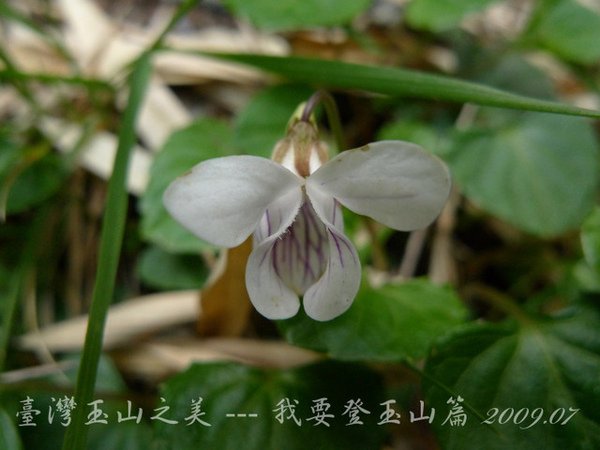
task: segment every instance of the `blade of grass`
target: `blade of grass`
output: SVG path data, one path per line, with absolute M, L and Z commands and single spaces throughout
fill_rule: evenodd
M 40 109 L 34 96 L 27 85 L 20 80 L 13 80 L 13 86 L 17 91 L 25 100 L 29 104 L 33 111 L 37 113 Z M 9 55 L 5 52 L 3 47 L 0 45 L 0 62 L 2 62 L 6 68 L 6 72 L 13 73 L 18 72 L 14 63 Z
M 101 350 L 107 313 L 114 293 L 115 280 L 123 238 L 126 218 L 127 202 L 126 179 L 129 157 L 135 142 L 135 125 L 151 74 L 151 60 L 153 52 L 160 48 L 163 39 L 181 17 L 197 4 L 197 0 L 186 0 L 180 5 L 169 23 L 156 41 L 139 57 L 134 61 L 128 83 L 130 89 L 128 101 L 119 132 L 119 141 L 112 174 L 108 186 L 107 201 L 102 228 L 98 264 L 84 347 L 79 366 L 75 396 L 75 401 L 78 406 L 73 413 L 72 422 L 66 432 L 62 450 L 80 450 L 86 447 L 87 434 L 86 417 L 86 407 L 92 400 Z
M 83 449 L 87 438 L 86 415 L 85 407 L 92 399 L 96 378 L 97 369 L 102 346 L 103 334 L 107 311 L 113 296 L 116 274 L 123 237 L 127 206 L 126 177 L 130 151 L 135 142 L 135 124 L 151 72 L 150 53 L 145 53 L 134 65 L 129 81 L 130 91 L 127 106 L 125 110 L 119 135 L 119 143 L 113 167 L 113 172 L 108 185 L 107 200 L 102 229 L 98 266 L 90 311 L 84 348 L 79 367 L 75 397 L 78 408 L 74 409 L 72 424 L 67 430 L 63 446 L 64 450 L 76 450 Z
M 36 82 L 50 84 L 66 84 L 85 87 L 91 90 L 93 89 L 106 90 L 110 91 L 114 90 L 113 86 L 109 83 L 101 80 L 93 79 L 77 76 L 63 76 L 41 73 L 27 73 L 12 69 L 0 70 L 0 82 Z
M 329 89 L 337 88 L 362 90 L 388 95 L 477 104 L 515 109 L 589 117 L 599 119 L 600 112 L 549 101 L 536 99 L 507 92 L 487 86 L 445 76 L 392 67 L 362 65 L 329 60 L 299 57 L 282 57 L 247 54 L 201 53 L 204 55 L 249 65 L 284 77 L 288 80 L 315 85 L 320 88 Z

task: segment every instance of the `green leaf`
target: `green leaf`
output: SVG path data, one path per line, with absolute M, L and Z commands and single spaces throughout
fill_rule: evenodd
M 271 30 L 290 30 L 321 26 L 328 26 L 343 25 L 367 8 L 370 2 L 369 0 L 329 0 L 325 1 L 315 0 L 280 0 L 276 1 L 268 0 L 255 0 L 251 2 L 240 0 L 225 0 L 224 4 L 230 8 L 236 16 L 248 20 L 260 28 Z
M 497 0 L 412 0 L 409 4 L 406 11 L 406 19 L 409 24 L 415 27 L 435 31 L 443 31 L 454 27 L 460 23 L 463 18 L 468 14 L 482 10 L 492 3 Z
M 527 97 L 506 92 L 494 88 L 449 77 L 404 69 L 381 66 L 371 66 L 347 63 L 337 61 L 298 57 L 280 57 L 246 54 L 228 54 L 204 53 L 202 54 L 249 65 L 284 76 L 289 80 L 331 89 L 359 89 L 388 95 L 451 101 L 462 103 L 466 102 L 508 108 L 547 112 L 600 118 L 600 112 Z
M 433 424 L 443 448 L 449 450 L 503 450 L 507 449 L 526 450 L 541 448 L 551 450 L 600 448 L 600 391 L 598 387 L 600 368 L 600 318 L 597 310 L 581 308 L 551 320 L 545 320 L 517 327 L 513 325 L 474 325 L 455 334 L 434 349 L 425 369 L 426 375 L 424 385 L 428 404 L 436 409 L 436 419 Z M 451 396 L 455 399 L 459 395 L 463 398 L 467 421 L 464 427 L 443 424 L 451 407 L 447 402 Z M 481 420 L 467 408 L 472 408 L 482 415 Z M 482 420 L 488 420 L 490 425 L 482 424 Z
M 581 234 L 581 238 L 582 246 L 585 258 L 588 264 L 593 267 L 596 271 L 600 273 L 600 207 L 596 207 L 583 224 Z
M 279 326 L 290 343 L 325 352 L 335 359 L 350 360 L 398 361 L 408 358 L 419 358 L 425 356 L 433 341 L 464 321 L 467 312 L 451 289 L 436 286 L 425 280 L 414 280 L 400 284 L 391 284 L 378 288 L 367 288 L 360 291 L 350 310 L 341 316 L 329 322 L 318 322 L 310 319 L 303 313 L 291 319 L 279 322 Z
M 513 224 L 532 233 L 545 236 L 555 235 L 578 226 L 593 206 L 598 178 L 598 156 L 597 143 L 590 125 L 585 121 L 573 118 L 527 113 L 516 114 L 500 111 L 481 111 L 479 120 L 486 125 L 476 126 L 468 131 L 457 133 L 454 145 L 443 156 L 451 168 L 453 177 L 468 198 L 484 209 Z
M 257 369 L 230 363 L 195 364 L 184 372 L 168 380 L 161 391 L 161 395 L 171 408 L 169 418 L 181 421 L 175 426 L 156 421 L 155 425 L 157 449 L 195 450 L 201 448 L 260 450 L 301 450 L 316 448 L 321 450 L 351 448 L 379 450 L 385 428 L 376 425 L 379 417 L 382 399 L 382 387 L 380 378 L 370 370 L 358 365 L 328 361 L 287 371 Z M 365 425 L 347 426 L 349 416 L 343 415 L 345 403 L 358 399 L 363 402 L 363 407 L 371 413 L 360 416 Z M 327 413 L 335 415 L 329 422 L 329 427 L 307 420 L 315 414 L 310 410 L 314 405 L 313 401 L 324 397 L 331 406 Z M 286 398 L 296 406 L 295 415 L 301 422 L 299 426 L 291 419 L 285 419 L 281 424 L 277 419 L 278 412 L 277 404 Z M 199 418 L 212 426 L 207 426 L 197 423 L 192 426 L 186 426 L 185 418 L 191 414 L 191 402 L 202 398 L 201 409 L 206 414 Z M 227 417 L 226 414 L 259 414 L 256 418 Z
M 6 212 L 10 214 L 20 213 L 42 203 L 58 191 L 68 175 L 67 169 L 62 159 L 57 155 L 48 152 L 46 148 L 38 147 L 22 148 L 2 134 L 0 138 L 0 210 L 6 208 Z
M 287 124 L 298 105 L 309 98 L 313 91 L 305 86 L 297 85 L 281 85 L 267 88 L 255 96 L 238 116 L 234 128 L 234 145 L 242 151 L 264 157 L 270 157 L 276 143 L 285 136 Z
M 22 444 L 13 421 L 4 410 L 5 409 L 0 408 L 0 447 L 4 450 L 22 450 Z
M 33 399 L 32 407 L 41 413 L 34 416 L 35 428 L 17 427 L 25 449 L 59 450 L 66 431 L 72 424 L 67 427 L 63 426 L 63 419 L 57 408 L 57 400 L 71 397 L 77 374 L 77 367 L 71 365 L 66 368 L 64 373 L 56 373 L 38 378 L 30 385 L 23 385 L 22 389 L 16 390 L 10 389 L 0 393 L 0 404 L 4 405 L 9 416 L 16 418 L 16 413 L 22 409 L 21 401 L 28 397 Z M 134 446 L 114 446 L 107 444 L 100 446 L 101 442 L 111 442 L 120 436 L 124 441 L 128 435 L 138 437 L 142 433 L 149 437 L 149 427 L 143 423 L 135 424 L 137 431 L 130 428 L 127 423 L 117 423 L 117 412 L 126 413 L 128 405 L 121 399 L 127 396 L 126 385 L 117 369 L 109 358 L 102 356 L 99 363 L 99 372 L 96 381 L 95 390 L 98 394 L 94 399 L 104 400 L 100 407 L 107 415 L 108 425 L 85 425 L 90 434 L 90 442 L 84 449 L 89 450 L 114 449 L 138 449 Z M 48 418 L 48 413 L 51 409 L 55 413 L 51 423 Z M 80 407 L 88 414 L 92 408 L 84 405 Z M 76 360 L 70 356 L 60 363 Z M 6 449 L 2 445 L 0 440 L 0 449 Z M 38 387 L 44 385 L 44 390 Z
M 125 392 L 127 386 L 121 374 L 115 365 L 112 359 L 101 353 L 98 363 L 97 376 L 94 387 L 94 391 L 115 392 Z M 65 384 L 65 374 L 70 386 L 76 384 L 81 355 L 69 355 L 64 361 L 72 360 L 76 362 L 75 366 L 66 370 L 62 373 L 48 377 L 51 382 L 58 385 Z
M 572 0 L 562 0 L 553 5 L 541 18 L 534 30 L 540 42 L 558 55 L 570 61 L 585 64 L 596 64 L 600 58 L 600 14 Z
M 496 51 L 487 51 L 480 57 L 475 59 L 471 64 L 475 64 L 474 70 L 476 71 L 475 81 L 507 91 L 526 96 L 550 100 L 554 100 L 556 96 L 553 82 L 546 72 L 533 65 L 520 54 L 516 53 L 499 53 Z
M 8 195 L 7 208 L 7 213 L 12 214 L 22 212 L 42 203 L 56 193 L 61 187 L 65 181 L 68 173 L 63 161 L 60 157 L 54 154 L 49 154 L 25 169 L 18 177 L 11 187 Z
M 181 254 L 177 255 L 169 253 L 156 246 L 152 246 L 142 252 L 138 265 L 138 272 L 142 281 L 147 285 L 157 289 L 166 290 L 189 289 L 200 289 L 204 284 L 208 275 L 208 271 L 202 259 L 198 255 L 192 254 Z
M 105 428 L 92 428 L 87 449 L 88 450 L 122 449 L 133 450 L 146 450 L 152 447 L 152 430 L 148 424 L 144 422 L 138 424 L 134 421 L 118 423 L 116 419 L 109 422 Z M 123 404 L 118 410 L 125 416 L 127 416 L 127 406 Z M 131 411 L 137 411 L 135 404 Z
M 149 184 L 141 199 L 140 210 L 142 218 L 141 225 L 141 231 L 144 238 L 173 253 L 191 253 L 214 249 L 211 245 L 199 239 L 176 222 L 168 213 L 163 205 L 162 198 L 164 191 L 172 181 L 198 163 L 206 159 L 232 154 L 230 141 L 231 131 L 228 125 L 220 121 L 209 119 L 204 119 L 194 123 L 187 127 L 174 133 L 167 141 L 162 149 L 156 156 L 151 169 Z
M 573 268 L 573 274 L 580 287 L 585 291 L 600 292 L 600 207 L 596 207 L 584 222 L 581 231 L 581 241 L 584 257 Z
M 377 136 L 378 140 L 402 140 L 414 143 L 433 153 L 441 153 L 449 144 L 448 139 L 429 125 L 416 120 L 408 120 L 395 122 L 391 122 L 385 125 L 379 132 Z
M 585 260 L 581 260 L 576 263 L 572 269 L 572 273 L 579 288 L 584 291 L 588 291 L 598 293 L 600 293 L 600 272 L 588 264 L 587 264 Z

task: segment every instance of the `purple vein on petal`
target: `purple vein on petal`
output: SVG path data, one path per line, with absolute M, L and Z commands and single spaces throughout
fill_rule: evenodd
M 276 249 L 272 261 L 282 281 L 293 290 L 299 293 L 303 293 L 320 278 L 326 268 L 328 255 L 323 248 L 324 244 L 327 240 L 326 227 L 319 219 L 309 203 L 304 203 L 301 208 L 295 220 L 283 236 L 274 245 Z
M 270 236 L 272 232 L 271 222 L 270 217 L 269 209 L 266 209 L 265 214 L 266 219 L 267 223 L 267 235 Z
M 328 231 L 330 234 L 335 244 L 339 258 L 342 269 L 344 266 L 344 260 L 341 247 L 340 246 L 338 238 L 329 228 Z
M 336 246 L 336 248 L 343 268 L 343 257 L 342 250 L 340 246 L 340 242 L 349 252 L 352 257 L 353 260 L 356 261 L 356 257 L 354 253 L 352 245 L 349 243 L 344 239 L 336 235 L 332 230 L 328 229 L 328 231 L 333 238 L 334 241 Z
M 302 207 L 302 215 L 304 223 L 304 255 L 300 258 L 303 263 L 304 268 L 303 277 L 303 282 L 305 282 L 310 274 L 314 279 L 314 273 L 310 265 L 310 250 L 311 246 L 310 229 L 310 222 L 309 215 L 307 211 L 307 207 Z
M 313 228 L 314 230 L 318 230 L 319 225 L 318 224 L 318 220 L 315 214 L 310 214 L 306 213 L 306 217 L 308 218 L 307 222 L 307 226 L 309 223 Z M 317 232 L 316 233 L 318 237 L 317 243 L 313 246 L 319 256 L 322 254 L 322 246 L 324 238 L 322 234 Z

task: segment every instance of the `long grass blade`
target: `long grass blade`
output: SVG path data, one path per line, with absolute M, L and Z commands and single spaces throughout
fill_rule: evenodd
M 445 76 L 392 67 L 362 65 L 336 61 L 301 57 L 282 57 L 248 54 L 203 53 L 217 58 L 246 64 L 284 77 L 292 81 L 310 84 L 326 89 L 354 89 L 389 95 L 464 103 L 472 103 L 506 108 L 600 118 L 600 111 L 589 110 L 555 102 L 537 99 L 506 92 L 492 87 Z

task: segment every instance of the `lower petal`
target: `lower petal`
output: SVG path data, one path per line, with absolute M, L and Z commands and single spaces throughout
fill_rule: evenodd
M 320 278 L 325 271 L 329 254 L 327 230 L 323 223 L 316 214 L 309 202 L 305 201 L 292 225 L 275 243 L 273 251 L 273 263 L 277 273 L 287 286 L 297 293 L 302 294 Z
M 349 309 L 359 289 L 361 280 L 361 265 L 355 248 L 348 238 L 342 232 L 341 208 L 333 198 L 325 198 L 316 199 L 311 197 L 311 201 L 315 210 L 327 228 L 327 233 L 329 249 L 329 257 L 326 269 L 321 278 L 305 292 L 303 299 L 304 309 L 309 317 L 319 321 L 325 321 L 333 319 Z

